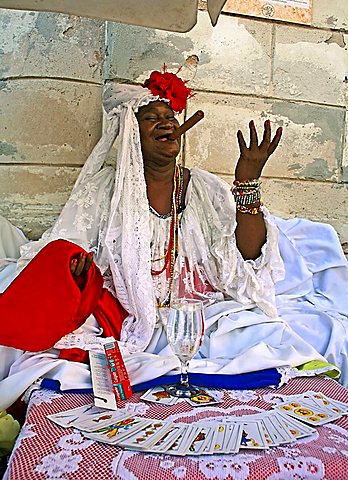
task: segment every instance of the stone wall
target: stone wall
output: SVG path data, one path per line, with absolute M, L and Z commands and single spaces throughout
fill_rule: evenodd
M 36 238 L 54 222 L 67 198 L 81 166 L 101 134 L 102 122 L 101 97 L 103 81 L 102 71 L 105 54 L 105 23 L 93 20 L 46 13 L 1 10 L 0 19 L 0 164 L 0 213 L 24 230 L 30 238 Z
M 211 27 L 202 1 L 196 28 L 183 34 L 53 14 L 3 10 L 0 17 L 2 46 L 1 64 L 0 212 L 22 228 L 33 239 L 52 223 L 65 200 L 82 164 L 101 132 L 102 120 L 100 100 L 103 83 L 115 80 L 138 83 L 165 62 L 170 69 L 183 66 L 182 76 L 189 80 L 196 93 L 189 103 L 187 117 L 199 108 L 205 110 L 205 119 L 186 136 L 183 151 L 183 160 L 187 166 L 196 165 L 214 172 L 231 182 L 238 153 L 236 132 L 240 127 L 247 137 L 249 120 L 253 119 L 260 130 L 265 119 L 269 118 L 274 129 L 280 125 L 284 127 L 284 135 L 280 146 L 265 168 L 263 181 L 264 201 L 275 214 L 285 217 L 298 216 L 331 223 L 340 234 L 342 243 L 348 242 L 348 148 L 347 144 L 348 26 L 348 4 L 339 0 L 313 0 L 313 20 L 310 26 L 271 21 L 222 13 L 215 28 Z

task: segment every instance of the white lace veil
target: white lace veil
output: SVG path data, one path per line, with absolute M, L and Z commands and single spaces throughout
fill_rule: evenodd
M 153 101 L 159 100 L 159 96 L 154 97 L 148 89 L 135 86 L 116 85 L 105 92 L 104 107 L 109 113 L 109 117 L 115 115 L 119 116 L 120 124 L 118 154 L 115 175 L 115 188 L 110 207 L 110 216 L 105 237 L 105 252 L 108 258 L 111 269 L 117 297 L 129 314 L 122 326 L 121 339 L 131 348 L 144 350 L 150 341 L 154 330 L 156 319 L 156 302 L 153 290 L 151 271 L 149 206 L 146 191 L 139 130 L 135 114 L 140 107 L 148 104 Z
M 65 238 L 81 245 L 86 249 L 95 251 L 95 259 L 103 273 L 111 272 L 117 298 L 129 314 L 122 325 L 121 340 L 126 342 L 131 351 L 144 350 L 151 339 L 156 321 L 156 307 L 151 274 L 149 210 L 143 167 L 143 162 L 138 124 L 135 114 L 140 107 L 157 100 L 168 101 L 152 95 L 151 91 L 144 87 L 124 84 L 114 84 L 106 89 L 103 101 L 110 125 L 93 150 L 82 169 L 70 196 L 54 226 L 44 234 L 39 241 L 30 243 L 22 247 L 19 268 L 32 258 L 47 243 L 59 238 Z M 98 175 L 102 175 L 102 168 L 115 139 L 119 134 L 118 151 L 114 177 L 114 185 L 105 186 L 105 191 L 113 192 L 111 198 L 97 198 L 93 195 L 95 187 L 93 180 Z

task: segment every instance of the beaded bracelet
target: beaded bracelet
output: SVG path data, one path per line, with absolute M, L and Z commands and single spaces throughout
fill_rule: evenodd
M 231 190 L 234 196 L 237 205 L 246 206 L 250 205 L 257 202 L 261 200 L 261 196 L 260 187 L 261 183 L 259 179 L 254 179 L 250 180 L 241 181 L 235 180 L 233 183 L 234 187 Z
M 248 208 L 247 206 L 239 205 L 237 203 L 236 207 L 237 211 L 243 214 L 247 214 L 256 215 L 261 212 L 262 212 L 262 208 L 263 204 L 262 201 L 259 206 L 255 207 L 250 207 Z
M 247 191 L 235 191 L 233 188 L 232 192 L 235 198 L 235 200 L 238 205 L 242 205 L 246 206 L 255 203 L 261 199 L 261 193 L 259 188 Z
M 260 187 L 261 182 L 260 181 L 258 178 L 256 179 L 254 179 L 242 181 L 234 180 L 233 185 L 238 188 L 238 187 L 242 187 L 244 189 L 249 187 L 250 188 L 256 188 Z

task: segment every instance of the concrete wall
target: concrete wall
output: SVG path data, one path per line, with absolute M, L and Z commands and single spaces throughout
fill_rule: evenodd
M 348 4 L 339 0 L 313 0 L 313 20 L 310 26 L 270 21 L 222 13 L 215 29 L 211 27 L 202 2 L 196 27 L 186 34 L 182 34 L 53 14 L 3 11 L 0 17 L 2 54 L 0 58 L 1 76 L 0 211 L 18 225 L 33 239 L 51 224 L 65 200 L 81 165 L 100 134 L 102 119 L 100 100 L 102 86 L 105 81 L 119 80 L 138 83 L 165 62 L 169 68 L 183 67 L 183 77 L 188 78 L 197 95 L 189 101 L 187 116 L 199 108 L 205 110 L 206 118 L 186 136 L 182 158 L 187 166 L 197 165 L 214 172 L 231 182 L 238 153 L 236 132 L 240 127 L 247 136 L 249 120 L 253 118 L 259 129 L 267 117 L 275 128 L 280 125 L 284 126 L 284 136 L 280 146 L 265 168 L 263 181 L 264 201 L 274 213 L 284 217 L 299 216 L 332 223 L 340 234 L 342 243 L 348 244 L 348 163 L 347 127 L 348 43 Z

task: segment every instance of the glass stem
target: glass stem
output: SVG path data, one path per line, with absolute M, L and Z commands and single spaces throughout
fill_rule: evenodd
M 180 384 L 183 386 L 187 387 L 189 386 L 188 375 L 188 369 L 189 361 L 184 361 L 186 362 L 181 362 L 181 373 Z

